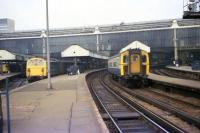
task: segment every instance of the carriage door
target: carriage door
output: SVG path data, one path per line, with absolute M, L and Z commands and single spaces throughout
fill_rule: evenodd
M 132 74 L 136 73 L 140 73 L 140 55 L 138 54 L 132 54 L 131 57 L 131 72 Z

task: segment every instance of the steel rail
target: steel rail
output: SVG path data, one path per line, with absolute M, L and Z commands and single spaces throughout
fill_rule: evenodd
M 169 111 L 176 115 L 182 119 L 190 123 L 192 123 L 198 127 L 199 129 L 200 127 L 200 119 L 193 117 L 190 115 L 189 115 L 186 113 L 180 110 L 179 110 L 176 108 L 166 104 L 160 101 L 154 100 L 156 99 L 151 99 L 140 95 L 133 92 L 131 92 L 131 94 L 140 99 L 151 104 L 156 105 L 156 106 Z
M 161 117 L 157 115 L 151 111 L 145 108 L 141 105 L 134 101 L 129 99 L 126 97 L 118 93 L 118 95 L 121 95 L 119 96 L 125 99 L 125 101 L 126 101 L 130 103 L 135 106 L 135 107 L 137 110 L 142 112 L 142 114 L 143 114 L 148 117 L 149 117 L 154 121 L 158 123 L 160 123 L 160 124 L 163 128 L 164 126 L 166 130 L 170 132 L 178 132 L 183 133 L 187 132 L 185 131 L 182 129 L 181 129 L 170 122 Z M 106 84 L 108 86 L 110 87 L 108 88 L 111 88 L 110 85 Z M 118 88 L 122 88 L 121 87 L 117 85 Z M 130 92 L 127 93 L 130 94 Z
M 108 115 L 111 120 L 115 126 L 119 133 L 123 133 L 121 130 L 112 116 L 106 108 L 101 100 L 98 95 L 93 89 L 94 86 L 93 83 L 90 83 L 90 85 L 92 89 L 91 88 L 92 91 L 95 95 L 101 105 Z
M 100 79 L 100 83 L 103 87 L 104 88 L 116 98 L 121 101 L 127 106 L 137 112 L 138 114 L 149 122 L 156 127 L 156 128 L 165 133 L 170 133 L 158 124 L 156 123 L 146 116 L 141 112 L 139 111 L 130 104 L 124 100 L 119 96 L 107 87 L 102 81 L 102 79 Z M 101 105 L 104 109 L 108 115 L 109 117 L 112 121 L 116 127 L 119 132 L 122 133 L 122 131 L 115 120 L 106 108 L 96 92 L 92 89 L 92 93 L 93 92 L 100 103 Z M 91 88 L 93 88 L 94 84 L 90 83 Z
M 166 133 L 169 133 L 167 130 L 154 121 L 147 116 L 143 113 L 137 109 L 132 105 L 129 103 L 124 99 L 123 98 L 125 97 L 121 98 L 123 97 L 119 95 L 112 90 L 111 89 L 107 84 L 106 85 L 102 79 L 101 78 L 101 82 L 106 89 L 110 92 L 116 97 L 131 108 L 141 115 L 141 116 L 151 123 L 162 131 Z
M 165 94 L 152 90 L 148 89 L 147 92 L 153 93 L 164 97 L 167 98 L 171 99 L 175 101 L 184 103 L 190 106 L 192 106 L 196 108 L 200 108 L 200 105 L 196 105 L 191 103 L 190 102 L 179 99 L 178 99 L 174 97 L 168 96 L 170 95 Z M 153 87 L 153 89 L 154 89 L 154 88 Z

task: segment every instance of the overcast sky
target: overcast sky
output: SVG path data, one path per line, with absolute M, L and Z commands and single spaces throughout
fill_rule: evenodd
M 147 21 L 169 19 L 178 18 L 182 18 L 183 8 L 183 0 L 49 0 L 49 10 L 50 24 L 50 28 L 76 27 L 83 26 L 92 26 L 106 24 L 118 24 L 122 22 L 127 23 L 134 22 Z M 15 25 L 16 30 L 42 29 L 46 28 L 45 27 L 45 0 L 0 0 L 0 18 L 10 18 L 15 20 Z

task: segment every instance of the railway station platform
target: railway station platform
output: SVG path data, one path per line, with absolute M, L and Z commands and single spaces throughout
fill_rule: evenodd
M 183 87 L 187 87 L 193 89 L 190 91 L 194 91 L 200 93 L 200 82 L 198 81 L 186 79 L 175 78 L 167 76 L 159 75 L 151 73 L 150 74 L 148 78 L 151 80 L 153 80 L 158 82 L 162 82 L 167 84 L 171 84 L 177 86 Z
M 175 70 L 180 71 L 190 72 L 195 73 L 199 73 L 200 75 L 200 70 L 192 70 L 191 66 L 181 66 L 177 67 L 173 66 L 167 66 L 166 68 Z
M 188 79 L 195 80 L 200 80 L 200 70 L 192 70 L 192 67 L 190 66 L 181 66 L 177 67 L 173 66 L 167 66 L 166 69 L 181 77 Z
M 35 82 L 14 90 L 10 91 L 10 100 L 11 122 L 11 132 L 16 133 L 107 133 L 109 132 L 101 117 L 89 91 L 86 84 L 85 75 L 87 74 L 81 74 L 79 75 L 69 76 L 65 75 L 54 77 L 52 79 L 52 83 L 53 89 L 47 89 L 47 79 Z M 4 96 L 2 100 L 3 106 L 4 118 L 6 118 L 5 101 Z M 6 125 L 4 126 L 4 131 L 7 132 Z

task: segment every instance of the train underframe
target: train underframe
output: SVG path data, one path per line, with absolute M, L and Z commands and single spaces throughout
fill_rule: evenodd
M 116 75 L 112 74 L 112 78 L 116 81 L 118 82 L 122 85 L 129 88 L 141 88 L 143 86 L 149 86 L 149 82 L 146 76 L 142 75 L 138 75 L 124 76 L 120 77 Z
M 27 81 L 30 83 L 36 81 L 43 79 L 47 78 L 45 77 L 47 76 L 33 76 L 31 77 L 27 77 Z

